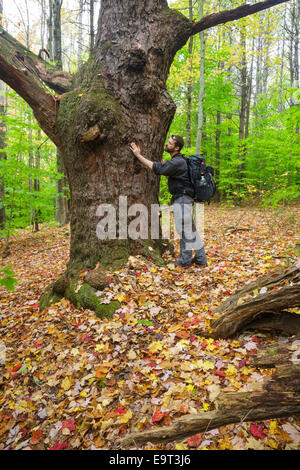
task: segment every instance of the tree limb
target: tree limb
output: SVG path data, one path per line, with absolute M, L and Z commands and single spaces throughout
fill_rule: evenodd
M 277 5 L 288 1 L 290 0 L 268 0 L 251 5 L 247 4 L 231 10 L 223 11 L 206 16 L 192 26 L 191 36 L 212 27 L 242 18 L 263 10 Z
M 57 104 L 55 98 L 47 90 L 43 84 L 43 82 L 53 89 L 62 93 L 67 91 L 71 84 L 71 79 L 63 72 L 57 70 L 52 66 L 28 50 L 0 27 L 0 78 L 19 94 L 29 105 L 33 110 L 35 116 L 41 127 L 44 131 L 57 146 L 61 148 L 61 144 L 56 125 Z

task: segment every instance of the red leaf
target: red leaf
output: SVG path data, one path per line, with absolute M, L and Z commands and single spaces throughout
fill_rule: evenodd
M 225 378 L 226 376 L 225 372 L 224 372 L 220 370 L 216 370 L 215 373 L 216 374 L 220 377 L 221 377 Z
M 159 413 L 155 413 L 152 419 L 152 423 L 156 422 L 160 422 L 163 418 L 168 416 L 168 413 L 166 412 L 157 412 Z
M 75 429 L 75 421 L 71 419 L 68 419 L 62 422 L 61 430 L 62 429 L 67 428 L 71 431 L 74 431 Z
M 7 371 L 9 372 L 16 372 L 18 370 L 22 367 L 22 363 L 19 364 L 12 368 Z
M 157 365 L 157 363 L 153 361 L 150 361 L 148 364 L 148 366 L 152 367 L 156 367 Z
M 125 411 L 124 407 L 120 407 L 122 408 L 117 408 L 119 409 L 114 410 L 114 413 L 121 415 L 126 414 L 126 409 Z
M 266 437 L 264 433 L 263 432 L 263 425 L 258 425 L 257 423 L 253 423 L 250 428 L 250 431 L 253 436 L 258 439 L 264 439 Z
M 201 434 L 197 434 L 191 437 L 192 438 L 187 439 L 187 443 L 189 447 L 198 447 L 202 441 L 202 436 Z
M 62 441 L 58 441 L 50 448 L 48 449 L 51 450 L 61 450 L 66 447 L 67 447 L 68 444 L 66 443 L 60 442 Z
M 34 444 L 38 443 L 41 440 L 42 436 L 42 430 L 40 429 L 37 430 L 32 432 L 32 436 L 30 440 L 31 443 Z

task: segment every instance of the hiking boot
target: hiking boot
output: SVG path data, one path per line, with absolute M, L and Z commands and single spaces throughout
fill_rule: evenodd
M 198 265 L 196 266 L 207 267 L 207 263 L 203 263 L 203 262 L 198 260 L 194 257 L 193 256 L 192 263 Z

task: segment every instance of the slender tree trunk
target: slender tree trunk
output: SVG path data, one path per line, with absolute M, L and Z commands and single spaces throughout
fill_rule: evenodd
M 61 30 L 61 14 L 62 0 L 52 0 L 53 2 L 52 9 L 53 7 L 53 57 L 55 62 L 58 69 L 62 69 L 62 53 Z
M 95 38 L 94 23 L 94 12 L 95 0 L 90 0 L 90 55 L 92 54 L 94 47 Z
M 221 112 L 219 107 L 217 111 L 216 128 L 215 140 L 216 148 L 216 154 L 215 171 L 215 175 L 217 186 L 219 185 L 220 179 L 220 160 L 221 156 L 220 151 L 220 145 L 221 127 L 220 129 L 221 121 Z M 217 189 L 214 199 L 216 202 L 220 202 L 221 197 L 219 189 Z
M 48 30 L 48 34 L 47 49 L 51 59 L 53 62 L 53 0 L 48 0 L 49 12 L 49 14 L 47 22 Z
M 282 96 L 283 86 L 283 73 L 285 54 L 285 35 L 283 35 L 281 53 L 280 75 L 279 84 L 279 113 L 283 112 L 284 108 Z M 284 12 L 283 24 L 283 28 L 285 31 L 286 27 L 286 9 Z
M 192 79 L 193 65 L 192 61 L 193 57 L 193 36 L 192 36 L 189 41 L 189 53 L 188 51 L 189 71 L 187 91 L 187 115 L 186 138 L 186 146 L 187 148 L 191 147 L 191 115 L 192 93 Z M 193 19 L 193 5 L 192 0 L 189 0 L 189 18 L 191 22 Z
M 247 100 L 246 113 L 245 134 L 245 138 L 247 139 L 249 132 L 250 115 L 251 107 L 252 88 L 253 76 L 254 56 L 254 40 L 253 38 L 252 47 L 252 53 L 250 69 L 247 86 Z
M 6 87 L 5 83 L 0 80 L 0 159 L 6 159 L 6 154 L 1 150 L 5 148 L 6 126 L 4 120 L 6 113 L 6 99 L 5 95 Z M 5 194 L 4 179 L 2 175 L 0 177 L 0 230 L 3 230 L 5 227 L 5 206 L 4 200 Z M 0 25 L 3 26 L 3 0 L 0 0 Z
M 244 177 L 245 163 L 245 141 L 244 143 L 245 135 L 245 120 L 246 116 L 247 94 L 247 73 L 246 50 L 246 37 L 244 28 L 241 25 L 240 34 L 240 42 L 242 50 L 242 56 L 240 68 L 241 86 L 240 113 L 239 111 L 239 158 L 241 163 L 238 167 L 239 178 L 240 182 L 237 186 L 240 191 L 243 187 L 242 181 Z
M 79 10 L 78 29 L 78 67 L 81 67 L 82 63 L 83 43 L 83 0 L 79 0 Z
M 204 78 L 205 70 L 205 33 L 202 31 L 199 35 L 200 39 L 200 67 L 199 86 L 199 90 L 198 113 L 198 121 L 196 143 L 196 153 L 200 153 L 201 149 L 203 128 L 203 115 L 204 111 L 203 106 L 204 106 L 205 86 Z M 203 19 L 204 0 L 200 0 L 199 5 L 199 20 Z
M 64 225 L 68 223 L 70 218 L 67 198 L 67 194 L 65 189 L 68 185 L 65 169 L 61 153 L 59 149 L 57 149 L 56 156 L 57 166 L 57 170 L 64 175 L 56 181 L 56 209 L 55 216 L 56 220 L 60 225 Z M 60 64 L 60 67 L 62 67 L 62 56 L 61 37 L 62 39 L 61 30 L 61 12 L 62 0 L 53 0 L 53 24 L 54 28 L 53 41 L 53 48 L 54 54 L 53 59 L 56 64 Z

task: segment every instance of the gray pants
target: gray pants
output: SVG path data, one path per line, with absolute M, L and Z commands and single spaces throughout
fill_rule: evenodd
M 207 261 L 203 242 L 200 237 L 195 226 L 192 214 L 193 199 L 189 196 L 183 195 L 175 199 L 173 206 L 175 227 L 176 231 L 180 237 L 180 255 L 179 260 L 184 263 L 191 263 L 193 256 L 193 250 L 195 250 L 195 261 L 205 264 Z

